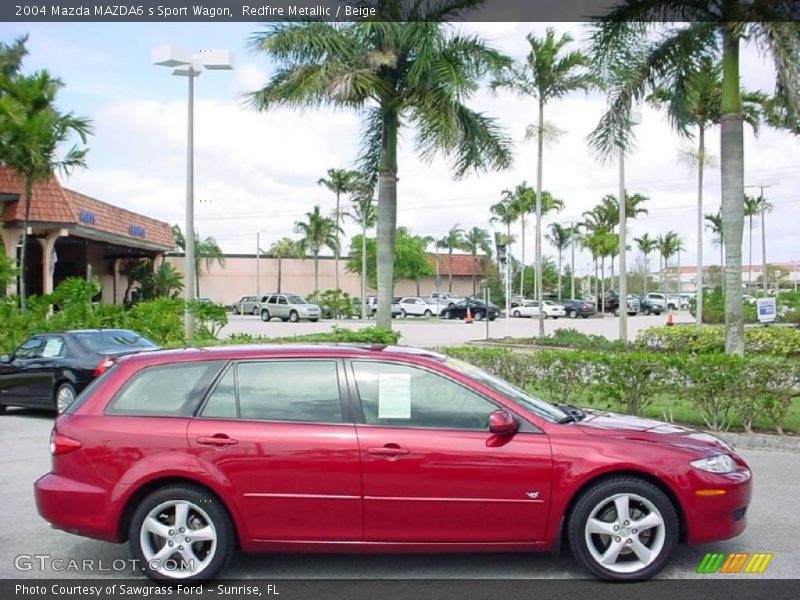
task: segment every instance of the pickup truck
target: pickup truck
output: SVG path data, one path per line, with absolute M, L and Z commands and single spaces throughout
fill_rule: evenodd
M 597 308 L 598 312 L 602 312 L 604 308 L 606 312 L 610 312 L 617 316 L 619 315 L 619 293 L 615 290 L 606 290 L 604 300 L 602 296 L 597 299 Z M 629 295 L 627 301 L 627 314 L 630 316 L 636 316 L 640 311 L 640 304 L 639 299 L 634 296 Z

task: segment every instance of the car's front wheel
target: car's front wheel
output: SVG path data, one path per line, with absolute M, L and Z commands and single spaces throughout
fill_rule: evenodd
M 258 307 L 254 307 L 252 311 L 252 313 L 255 317 L 256 316 L 259 314 L 259 309 Z
M 61 383 L 56 389 L 54 395 L 55 402 L 57 413 L 60 414 L 70 405 L 74 402 L 77 394 L 75 388 L 69 383 Z
M 678 538 L 679 524 L 676 510 L 669 498 L 659 488 L 644 480 L 626 477 L 617 477 L 597 483 L 584 492 L 571 512 L 568 523 L 569 541 L 573 554 L 584 567 L 599 578 L 611 580 L 641 580 L 650 578 L 663 568 Z
M 217 498 L 202 488 L 190 485 L 173 485 L 156 490 L 144 499 L 135 511 L 130 524 L 129 541 L 132 552 L 145 574 L 152 579 L 163 581 L 210 579 L 226 565 L 234 550 L 235 544 L 233 526 L 229 515 Z
M 569 313 L 569 317 L 572 319 L 576 319 L 578 316 L 578 314 L 576 310 L 571 310 Z
M 299 316 L 297 312 L 295 311 L 291 311 L 289 317 L 289 321 L 293 323 L 294 323 L 299 321 Z
M 425 310 L 423 317 L 428 318 L 432 317 L 432 312 L 429 310 Z
M 261 320 L 265 322 L 268 322 L 271 318 L 271 316 L 268 309 L 263 309 L 260 314 L 261 316 Z

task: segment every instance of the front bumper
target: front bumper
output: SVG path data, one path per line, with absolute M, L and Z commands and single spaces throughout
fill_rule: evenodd
M 752 496 L 752 475 L 748 468 L 741 466 L 736 472 L 724 475 L 709 473 L 695 469 L 690 473 L 690 498 L 684 508 L 687 526 L 687 544 L 693 544 L 725 540 L 739 535 L 747 525 L 746 513 Z

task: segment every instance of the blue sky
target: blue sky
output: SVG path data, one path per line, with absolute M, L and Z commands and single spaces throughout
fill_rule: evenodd
M 0 38 L 6 41 L 28 32 L 30 39 L 25 71 L 47 68 L 67 83 L 59 99 L 60 108 L 93 118 L 96 131 L 90 142 L 89 169 L 72 174 L 66 185 L 86 194 L 175 223 L 182 222 L 185 172 L 186 80 L 150 63 L 151 47 L 171 43 L 195 50 L 219 47 L 234 51 L 236 68 L 233 72 L 205 72 L 196 82 L 197 226 L 202 235 L 214 235 L 227 252 L 254 252 L 256 231 L 261 231 L 263 248 L 282 236 L 293 236 L 292 225 L 317 203 L 328 213 L 333 207 L 333 197 L 315 183 L 330 167 L 348 167 L 358 149 L 359 118 L 357 114 L 327 110 L 257 114 L 243 107 L 240 94 L 256 88 L 270 73 L 265 59 L 247 52 L 246 40 L 259 26 L 252 23 L 2 24 Z M 525 127 L 536 118 L 533 102 L 481 90 L 470 104 L 498 118 L 517 144 L 516 164 L 513 170 L 452 181 L 445 159 L 428 165 L 416 160 L 407 137 L 400 156 L 399 223 L 420 234 L 442 236 L 451 225 L 488 227 L 488 206 L 500 199 L 500 192 L 525 180 L 535 183 L 535 145 L 523 141 Z M 694 260 L 694 173 L 678 159 L 681 143 L 658 113 L 646 107 L 637 148 L 628 163 L 628 191 L 648 194 L 650 215 L 631 223 L 632 236 L 675 229 L 684 239 L 683 265 Z M 604 194 L 616 192 L 616 166 L 600 165 L 586 150 L 585 138 L 605 108 L 601 95 L 577 93 L 548 108 L 546 118 L 566 133 L 545 151 L 545 188 L 567 201 L 566 211 L 545 221 L 570 222 L 597 203 Z M 768 185 L 776 208 L 767 220 L 769 261 L 800 261 L 796 229 L 800 212 L 800 179 L 798 139 L 765 129 L 758 139 L 746 133 L 746 183 Z M 518 58 L 526 52 L 525 33 L 543 30 L 544 24 L 504 23 L 473 23 L 465 26 L 484 35 L 496 46 Z M 772 75 L 768 63 L 751 49 L 742 56 L 746 86 L 769 89 Z M 707 213 L 719 207 L 719 170 L 712 169 L 707 176 Z M 578 24 L 555 25 L 581 39 L 584 33 Z M 719 255 L 706 234 L 705 254 L 712 263 Z M 718 156 L 718 130 L 710 132 L 710 152 Z M 754 262 L 760 262 L 760 240 L 755 229 Z M 529 229 L 526 259 L 533 255 L 532 233 Z M 581 255 L 579 271 L 590 259 Z

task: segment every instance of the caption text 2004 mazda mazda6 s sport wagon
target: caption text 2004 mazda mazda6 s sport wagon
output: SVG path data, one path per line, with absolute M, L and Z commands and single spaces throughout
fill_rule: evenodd
M 113 542 L 127 541 L 145 574 L 159 580 L 209 579 L 222 569 L 236 548 L 251 551 L 409 552 L 549 550 L 566 541 L 579 562 L 597 577 L 620 580 L 649 578 L 662 568 L 675 544 L 708 542 L 734 537 L 744 529 L 752 476 L 746 463 L 716 437 L 652 420 L 553 406 L 463 362 L 431 352 L 399 347 L 307 346 L 245 346 L 150 352 L 121 358 L 57 419 L 51 437 L 52 471 L 35 482 L 36 503 L 42 516 L 58 529 Z

